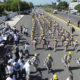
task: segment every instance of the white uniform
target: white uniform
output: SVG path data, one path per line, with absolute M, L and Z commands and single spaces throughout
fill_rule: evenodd
M 29 50 L 30 46 L 27 44 L 25 44 L 25 50 Z
M 65 80 L 72 80 L 74 79 L 69 79 L 69 77 Z
M 19 52 L 19 57 L 22 57 L 22 52 Z
M 29 80 L 30 70 L 31 72 L 31 66 L 28 61 L 27 61 L 24 66 L 24 68 L 26 72 L 26 76 L 27 80 Z
M 8 76 L 6 80 L 11 80 L 13 79 L 9 77 Z
M 5 80 L 16 80 L 14 76 L 13 78 L 7 77 L 7 79 Z
M 14 68 L 13 70 L 13 66 L 11 66 L 7 65 L 8 72 L 9 74 L 13 74 Z
M 12 58 L 8 60 L 8 64 L 9 63 L 13 64 L 15 60 Z
M 24 68 L 27 74 L 30 74 L 31 68 L 31 66 L 27 61 L 24 66 Z

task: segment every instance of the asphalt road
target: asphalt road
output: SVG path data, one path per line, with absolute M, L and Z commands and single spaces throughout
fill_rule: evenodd
M 58 14 L 53 14 L 57 16 L 58 16 L 67 21 L 68 21 L 69 17 L 70 19 L 72 24 L 78 25 L 77 24 L 77 23 L 80 19 L 80 16 L 74 15 L 70 13 L 68 17 L 68 14 L 64 12 L 58 12 Z
M 45 50 L 41 48 L 41 44 L 40 44 L 36 47 L 39 49 L 35 50 L 34 50 L 33 46 L 31 44 L 31 38 L 29 37 L 25 37 L 27 36 L 23 35 L 19 45 L 22 50 L 24 46 L 24 44 L 27 40 L 30 44 L 30 56 L 31 54 L 30 59 L 34 54 L 36 51 L 39 55 L 40 61 L 39 69 L 39 73 L 38 71 L 37 73 L 33 71 L 33 69 L 32 67 L 31 74 L 31 79 L 29 80 L 49 80 L 53 75 L 55 72 L 58 76 L 59 80 L 66 80 L 66 78 L 70 75 L 68 74 L 72 74 L 70 73 L 72 72 L 74 80 L 80 80 L 80 70 L 76 63 L 75 62 L 75 58 L 79 57 L 80 55 L 79 53 L 80 53 L 79 51 L 77 54 L 76 51 L 74 51 L 72 47 L 71 48 L 70 46 L 67 52 L 64 51 L 64 47 L 60 46 L 61 44 L 61 42 L 58 43 L 59 47 L 57 47 L 57 51 L 55 52 L 52 50 Z M 26 28 L 27 26 L 30 36 L 31 34 L 32 24 L 32 20 L 30 15 L 25 15 L 18 23 L 17 25 L 16 23 L 16 27 L 19 31 L 20 24 L 21 26 L 23 24 Z M 61 61 L 61 58 L 65 55 L 63 54 L 68 54 L 68 51 L 71 51 L 72 51 L 72 56 L 71 65 L 71 72 L 69 72 L 63 65 Z M 53 65 L 52 71 L 49 75 L 44 65 L 44 63 L 45 57 L 49 54 L 47 53 L 51 53 L 52 56 L 54 60 Z M 39 31 L 39 28 L 35 29 Z M 77 36 L 78 40 L 79 38 L 78 37 L 80 36 Z M 65 25 L 63 23 L 60 24 Z M 42 73 L 42 77 L 41 75 Z

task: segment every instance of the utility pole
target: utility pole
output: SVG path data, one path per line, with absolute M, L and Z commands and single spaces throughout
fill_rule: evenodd
M 18 0 L 18 4 L 19 16 L 20 14 L 20 0 Z
M 77 0 L 77 1 L 79 5 L 79 0 Z

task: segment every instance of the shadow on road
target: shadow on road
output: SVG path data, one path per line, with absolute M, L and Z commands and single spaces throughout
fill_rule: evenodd
M 78 34 L 74 34 L 73 36 L 80 36 Z
M 75 70 L 80 69 L 80 67 L 70 67 L 70 70 Z
M 75 49 L 69 49 L 66 51 L 75 51 Z
M 30 80 L 46 80 L 41 78 L 43 77 L 39 76 L 35 76 L 31 75 L 30 78 Z
M 51 74 L 52 72 L 53 74 L 57 72 L 61 72 L 65 70 L 63 69 L 54 69 L 56 70 L 51 70 Z
M 56 51 L 63 51 L 65 49 L 56 49 Z

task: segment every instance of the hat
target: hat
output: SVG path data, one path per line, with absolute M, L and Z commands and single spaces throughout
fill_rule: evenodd
M 54 40 L 57 40 L 55 36 Z
M 59 77 L 55 74 L 52 76 L 54 77 L 52 78 L 57 80 L 58 78 Z
M 37 53 L 35 53 L 34 56 L 37 56 Z
M 50 54 L 49 52 L 48 57 L 51 57 L 51 53 Z
M 64 36 L 64 34 L 61 35 Z
M 68 54 L 71 55 L 72 53 L 70 50 Z
M 75 40 L 75 42 L 78 42 L 78 40 Z
M 36 40 L 36 38 L 33 39 Z

